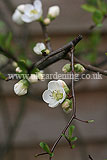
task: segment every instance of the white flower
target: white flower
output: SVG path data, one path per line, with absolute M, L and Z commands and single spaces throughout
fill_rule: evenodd
M 63 102 L 66 97 L 66 94 L 63 88 L 58 81 L 50 81 L 48 84 L 48 90 L 44 91 L 43 95 L 42 96 L 44 101 L 50 105 L 48 106 L 53 108 L 57 106 L 61 103 Z
M 45 45 L 43 44 L 45 43 L 37 43 L 35 47 L 33 49 L 36 54 L 41 55 L 42 55 L 42 51 L 46 49 Z
M 17 66 L 16 71 L 16 72 L 21 73 L 22 71 L 19 66 L 18 68 Z
M 22 13 L 17 9 L 16 9 L 12 16 L 12 20 L 19 25 L 21 25 L 25 22 L 22 21 Z
M 60 13 L 60 9 L 59 6 L 53 6 L 49 8 L 48 12 L 48 16 L 52 18 L 56 18 Z
M 26 4 L 24 7 L 24 14 L 22 16 L 22 20 L 27 23 L 29 23 L 33 21 L 38 20 L 41 18 L 42 14 L 42 4 L 40 0 L 35 0 L 33 5 L 31 4 Z
M 17 95 L 21 96 L 27 94 L 28 84 L 27 80 L 20 80 L 19 82 L 14 85 L 14 91 L 16 94 Z
M 38 78 L 36 74 L 31 74 L 31 75 L 28 80 L 29 80 L 30 83 L 34 83 L 38 82 Z

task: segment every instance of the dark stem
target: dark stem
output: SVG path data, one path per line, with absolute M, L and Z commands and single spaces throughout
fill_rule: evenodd
M 71 59 L 72 73 L 71 86 L 72 95 L 73 107 L 73 114 L 76 118 L 76 101 L 75 97 L 74 84 L 74 75 L 75 77 L 74 68 L 74 49 L 72 49 L 71 52 Z
M 81 122 L 86 123 L 90 123 L 88 121 L 82 120 L 76 117 L 75 119 Z
M 74 83 L 74 77 L 73 79 L 74 75 L 74 46 L 72 46 L 71 53 L 71 58 L 72 72 L 73 77 L 72 78 L 72 84 L 71 88 L 72 94 L 72 99 L 73 103 L 72 101 L 73 105 L 73 113 L 71 118 L 63 130 L 60 135 L 57 139 L 52 148 L 51 151 L 53 153 L 57 145 L 61 139 L 63 135 L 63 133 L 64 135 L 71 124 L 74 119 L 75 119 L 76 115 L 76 102 L 75 98 Z M 51 157 L 50 157 L 50 160 L 53 158 Z
M 80 60 L 76 58 L 75 57 L 75 62 L 78 63 L 79 63 L 84 66 L 84 68 L 90 71 L 96 72 L 100 72 L 99 73 L 104 75 L 107 76 L 107 70 L 99 69 L 101 68 L 96 67 L 86 64 Z
M 49 51 L 52 52 L 51 42 L 50 41 L 50 37 L 48 36 L 47 27 L 47 26 L 42 23 L 44 22 L 40 22 L 40 23 L 42 30 L 44 38 L 46 45 L 47 49 L 51 50 Z
M 89 155 L 89 159 L 92 160 L 94 159 Z

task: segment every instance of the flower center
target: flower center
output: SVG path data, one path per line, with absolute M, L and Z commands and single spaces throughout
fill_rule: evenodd
M 58 101 L 63 98 L 63 93 L 59 93 L 61 92 L 58 90 L 56 92 L 56 90 L 52 92 L 52 97 L 56 100 Z
M 30 13 L 33 14 L 37 14 L 38 13 L 37 10 L 33 9 L 35 10 L 31 10 Z

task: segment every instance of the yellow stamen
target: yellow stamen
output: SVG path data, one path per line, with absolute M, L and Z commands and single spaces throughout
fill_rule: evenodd
M 30 14 L 31 13 L 36 14 L 39 13 L 35 10 L 31 10 Z

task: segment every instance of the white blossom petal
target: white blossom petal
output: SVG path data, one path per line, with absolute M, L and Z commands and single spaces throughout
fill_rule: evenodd
M 37 43 L 35 47 L 33 49 L 36 54 L 41 55 L 42 55 L 42 51 L 46 49 L 45 45 L 43 44 L 45 43 Z
M 21 25 L 25 22 L 22 21 L 22 15 L 20 11 L 16 9 L 13 15 L 12 16 L 12 20 L 16 23 L 20 25 Z
M 31 13 L 32 10 L 34 10 L 34 6 L 30 4 L 26 4 L 24 8 L 24 13 L 29 16 L 32 16 Z
M 24 13 L 24 10 L 25 6 L 26 5 L 22 4 L 17 7 L 17 8 L 20 12 Z
M 49 103 L 49 107 L 54 108 L 58 106 L 59 105 L 59 101 L 54 101 L 53 103 Z
M 40 0 L 35 0 L 34 3 L 34 8 L 37 10 L 41 10 L 42 8 L 42 4 Z
M 22 20 L 27 23 L 29 23 L 33 21 L 34 19 L 34 17 L 28 17 L 28 16 L 24 14 L 23 16 L 22 14 Z
M 57 90 L 61 90 L 62 92 L 62 89 L 58 82 L 56 81 L 50 81 L 48 84 L 48 89 L 51 91 Z
M 45 90 L 42 96 L 43 100 L 47 103 L 53 103 L 54 101 L 53 97 L 52 99 L 52 95 L 51 91 L 47 90 Z

